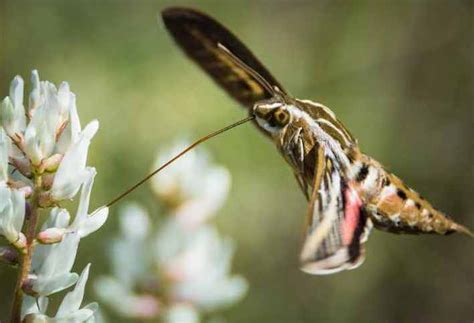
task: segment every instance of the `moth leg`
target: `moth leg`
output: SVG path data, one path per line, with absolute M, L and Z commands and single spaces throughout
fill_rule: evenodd
M 294 174 L 297 181 L 299 185 L 307 200 L 309 200 L 309 194 L 308 189 L 309 185 L 305 178 L 304 173 L 300 170 L 304 169 L 304 159 L 305 155 L 304 146 L 304 142 L 302 136 L 302 127 L 296 129 L 285 145 L 282 150 L 284 154 L 297 171 Z
M 315 164 L 314 178 L 310 200 L 309 200 L 307 213 L 306 218 L 306 228 L 310 228 L 314 218 L 315 214 L 315 209 L 317 213 L 316 203 L 320 203 L 319 198 L 319 188 L 321 184 L 323 177 L 324 170 L 326 166 L 324 154 L 324 150 L 321 145 L 318 149 L 317 157 L 317 161 Z M 300 256 L 301 261 L 304 262 L 308 259 L 310 259 L 315 250 L 313 241 L 306 240 L 301 253 Z M 305 236 L 308 234 L 305 232 Z
M 302 128 L 298 128 L 294 137 L 292 138 L 294 143 L 295 148 L 295 153 L 293 156 L 293 158 L 298 165 L 297 169 L 304 170 L 304 161 L 305 155 L 304 144 L 304 140 L 301 134 L 302 132 Z M 309 185 L 306 180 L 303 173 L 300 172 L 296 173 L 295 171 L 295 176 L 307 200 L 311 199 L 308 192 Z
M 300 188 L 305 196 L 306 200 L 309 200 L 310 198 L 308 190 L 308 185 L 305 180 L 303 176 L 299 173 L 295 172 L 294 175 Z
M 303 140 L 302 136 L 299 136 L 298 142 L 297 147 L 298 145 L 298 150 L 299 156 L 297 156 L 300 163 L 300 169 L 304 169 L 304 159 L 305 155 L 304 142 L 304 138 Z

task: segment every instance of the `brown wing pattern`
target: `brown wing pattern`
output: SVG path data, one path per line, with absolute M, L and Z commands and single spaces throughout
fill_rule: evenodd
M 233 98 L 243 105 L 251 109 L 256 101 L 269 98 L 273 96 L 257 78 L 251 75 L 248 71 L 237 64 L 219 48 L 219 43 L 262 77 L 272 86 L 276 86 L 282 91 L 282 87 L 268 71 L 242 42 L 226 28 L 211 17 L 198 11 L 187 8 L 173 7 L 163 10 L 162 15 L 165 25 L 179 46 L 184 50 L 186 54 L 211 76 L 215 82 L 225 89 Z

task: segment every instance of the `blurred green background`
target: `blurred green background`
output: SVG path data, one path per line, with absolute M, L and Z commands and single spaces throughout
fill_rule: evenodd
M 98 169 L 92 203 L 94 207 L 108 200 L 150 169 L 158 148 L 181 136 L 196 137 L 243 117 L 245 112 L 188 60 L 173 43 L 158 18 L 159 11 L 169 5 L 192 5 L 218 18 L 244 41 L 294 96 L 322 102 L 332 108 L 358 139 L 363 150 L 380 161 L 428 198 L 436 206 L 467 226 L 474 228 L 473 169 L 473 1 L 313 1 L 309 2 L 239 1 L 0 1 L 0 95 L 7 95 L 10 81 L 17 73 L 29 80 L 30 70 L 38 68 L 41 78 L 57 83 L 67 79 L 78 98 L 78 109 L 83 124 L 97 117 L 102 127 L 92 144 L 89 164 Z M 471 322 L 474 318 L 474 240 L 461 236 L 400 236 L 374 231 L 367 244 L 367 260 L 359 269 L 330 276 L 310 276 L 299 271 L 297 261 L 306 204 L 290 170 L 271 143 L 250 125 L 245 125 L 205 144 L 218 162 L 229 168 L 233 178 L 231 195 L 216 220 L 220 230 L 238 241 L 233 271 L 244 274 L 250 284 L 249 293 L 242 302 L 221 313 L 229 322 Z M 75 268 L 79 271 L 88 261 L 93 263 L 90 281 L 109 272 L 105 246 L 117 230 L 116 207 L 106 227 L 82 242 Z M 0 266 L 0 319 L 7 319 L 16 271 Z M 143 202 L 150 210 L 159 210 L 149 189 L 145 186 L 127 199 Z M 96 299 L 89 282 L 88 300 Z

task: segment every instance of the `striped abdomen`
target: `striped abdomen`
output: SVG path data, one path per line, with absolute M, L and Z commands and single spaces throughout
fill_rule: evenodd
M 472 233 L 465 227 L 455 222 L 440 211 L 436 209 L 426 200 L 415 191 L 407 186 L 403 181 L 393 174 L 386 171 L 380 164 L 369 157 L 361 154 L 360 162 L 355 167 L 355 181 L 359 184 L 359 188 L 367 209 L 376 227 L 383 230 L 395 233 L 428 233 L 447 234 L 455 232 L 462 232 L 472 236 Z

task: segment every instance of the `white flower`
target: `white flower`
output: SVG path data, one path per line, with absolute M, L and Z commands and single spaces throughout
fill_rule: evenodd
M 121 208 L 120 215 L 120 226 L 123 237 L 128 238 L 132 240 L 137 240 L 144 241 L 148 234 L 150 230 L 150 222 L 149 217 L 145 209 L 136 203 L 128 203 Z
M 112 243 L 112 257 L 113 277 L 101 277 L 94 286 L 101 299 L 122 316 L 137 319 L 155 318 L 167 323 L 200 323 L 200 311 L 212 311 L 231 304 L 243 297 L 247 290 L 247 282 L 240 276 L 231 275 L 230 267 L 234 249 L 232 242 L 228 239 L 222 239 L 214 228 L 204 222 L 223 204 L 229 190 L 230 178 L 229 174 L 224 168 L 213 165 L 209 162 L 205 153 L 193 151 L 168 169 L 152 183 L 158 197 L 166 203 L 171 214 L 155 235 L 150 235 L 150 221 L 146 211 L 134 204 L 130 204 L 122 210 L 120 220 L 121 235 Z M 160 156 L 159 166 L 185 148 L 183 144 L 175 147 L 175 151 Z
M 33 115 L 36 108 L 41 105 L 42 98 L 41 96 L 39 75 L 37 70 L 33 70 L 31 74 L 31 77 L 32 89 L 30 93 L 29 100 L 29 110 L 28 112 L 31 117 Z
M 60 305 L 55 316 L 53 317 L 49 317 L 45 314 L 49 303 L 46 297 L 35 298 L 27 296 L 23 304 L 22 313 L 25 318 L 25 322 L 65 323 L 66 322 L 89 322 L 93 317 L 98 308 L 97 303 L 91 303 L 80 309 L 84 294 L 85 285 L 88 279 L 90 264 L 88 264 L 81 274 L 73 290 L 67 293 Z
M 92 138 L 98 130 L 98 121 L 92 121 L 82 132 L 76 105 L 75 95 L 71 91 L 67 82 L 61 83 L 57 89 L 51 82 L 40 81 L 38 73 L 35 69 L 31 76 L 32 89 L 29 96 L 28 110 L 25 114 L 24 99 L 24 83 L 21 77 L 15 77 L 11 84 L 9 96 L 2 101 L 0 107 L 0 234 L 10 242 L 11 246 L 0 247 L 0 260 L 13 264 L 18 263 L 18 255 L 23 254 L 25 259 L 19 262 L 20 270 L 30 269 L 26 281 L 22 274 L 18 286 L 24 293 L 22 300 L 22 322 L 48 322 L 52 323 L 81 322 L 99 322 L 101 317 L 97 313 L 97 303 L 80 308 L 89 271 L 89 264 L 81 275 L 71 272 L 80 240 L 101 227 L 107 219 L 108 207 L 101 208 L 89 216 L 88 211 L 91 191 L 96 172 L 94 168 L 86 167 L 88 149 Z M 34 197 L 29 201 L 31 210 L 50 207 L 65 199 L 72 199 L 83 186 L 76 216 L 71 224 L 69 211 L 57 207 L 53 208 L 33 242 L 32 249 L 26 250 L 26 237 L 20 230 L 31 231 L 30 226 L 37 221 L 29 220 L 23 229 L 23 222 L 27 212 L 25 198 Z M 48 295 L 61 291 L 77 283 L 74 289 L 66 294 L 54 318 L 47 315 Z M 19 312 L 13 314 L 13 321 L 18 321 Z M 31 212 L 32 219 L 38 216 L 37 212 Z
M 26 123 L 26 119 L 25 112 L 23 104 L 23 94 L 24 84 L 23 80 L 20 76 L 16 76 L 11 83 L 10 90 L 10 95 L 4 99 L 1 105 L 0 110 L 0 117 L 3 126 L 6 131 L 10 136 L 14 137 L 16 134 L 20 134 L 24 131 Z
M 133 203 L 128 203 L 120 211 L 119 221 L 121 232 L 120 238 L 114 240 L 111 246 L 111 257 L 113 272 L 122 285 L 131 289 L 136 282 L 138 280 L 144 276 L 149 268 L 150 261 L 149 252 L 146 247 L 150 223 L 148 215 L 144 209 Z
M 25 130 L 25 151 L 33 164 L 37 166 L 41 163 L 42 160 L 48 158 L 54 151 L 57 135 L 60 127 L 61 115 L 61 109 L 58 98 L 56 88 L 52 83 L 46 82 L 41 82 L 41 91 L 44 96 L 40 106 L 36 108 L 31 120 Z
M 29 276 L 29 284 L 32 291 L 36 294 L 42 296 L 46 296 L 64 289 L 74 284 L 78 278 L 78 274 L 69 272 L 72 268 L 76 255 L 80 238 L 77 233 L 68 233 L 61 242 L 50 245 L 38 245 L 33 256 L 32 265 L 32 270 Z
M 70 216 L 69 212 L 65 209 L 57 207 L 56 207 L 51 210 L 51 211 L 49 216 L 42 226 L 42 231 L 52 228 L 66 228 L 69 224 L 70 220 Z
M 241 276 L 230 276 L 230 267 L 234 248 L 230 239 L 221 239 L 217 232 L 213 227 L 205 225 L 191 231 L 184 229 L 171 218 L 156 238 L 156 256 L 166 278 L 172 281 L 171 292 L 176 299 L 193 303 L 206 310 L 211 310 L 234 303 L 243 297 L 247 290 L 247 283 Z
M 2 127 L 0 127 L 0 186 L 4 185 L 8 180 L 8 170 L 9 152 L 9 148 L 10 144 L 9 139 L 7 135 Z
M 195 226 L 205 221 L 215 213 L 222 206 L 226 199 L 230 188 L 230 176 L 228 172 L 225 168 L 212 164 L 209 160 L 207 154 L 202 150 L 196 149 L 187 153 L 187 155 L 174 163 L 172 167 L 167 168 L 158 176 L 152 178 L 152 186 L 157 195 L 174 209 L 175 216 L 184 224 L 188 226 Z M 188 145 L 183 141 L 173 146 L 174 148 L 168 152 L 160 153 L 155 166 L 161 165 L 179 152 Z
M 150 253 L 146 246 L 150 223 L 149 218 L 145 210 L 136 204 L 130 203 L 121 209 L 119 220 L 120 222 L 121 234 L 119 238 L 114 240 L 111 246 L 111 254 L 112 266 L 115 277 L 102 277 L 96 282 L 95 287 L 96 292 L 106 303 L 124 316 L 136 318 L 151 318 L 156 317 L 161 310 L 161 306 L 158 300 L 155 296 L 145 294 L 139 295 L 132 290 L 144 277 L 149 269 L 150 259 Z
M 24 193 L 18 190 L 7 188 L 9 187 L 0 187 L 0 235 L 2 235 L 11 243 L 18 248 L 24 248 L 26 243 L 26 239 L 24 235 L 21 231 L 23 225 L 25 213 L 25 200 Z
M 125 317 L 147 319 L 156 317 L 161 312 L 161 305 L 157 299 L 157 298 L 151 295 L 138 295 L 121 283 L 121 281 L 110 277 L 100 277 L 96 282 L 94 286 L 96 292 L 103 302 Z
M 86 167 L 87 157 L 90 141 L 97 131 L 99 126 L 99 122 L 95 120 L 90 122 L 81 133 L 77 141 L 69 146 L 60 164 L 55 176 L 51 192 L 52 198 L 57 201 L 71 198 L 75 196 L 81 185 L 86 180 L 89 171 Z
M 175 304 L 170 307 L 167 311 L 164 317 L 164 323 L 198 323 L 200 322 L 199 318 L 199 314 L 193 306 L 189 304 L 179 303 L 180 304 Z
M 25 150 L 32 163 L 36 166 L 40 165 L 41 161 L 49 157 L 56 152 L 63 153 L 68 148 L 71 141 L 80 129 L 75 104 L 75 99 L 74 95 L 70 90 L 67 82 L 62 82 L 58 90 L 52 83 L 44 81 L 40 83 L 38 73 L 35 69 L 33 70 L 31 79 L 33 87 L 29 99 L 29 113 L 31 120 L 26 128 L 25 135 Z
M 107 207 L 100 208 L 89 215 L 88 210 L 90 201 L 90 197 L 96 173 L 95 168 L 87 168 L 87 177 L 82 186 L 78 208 L 73 222 L 69 226 L 69 213 L 64 209 L 54 208 L 51 213 L 50 217 L 47 222 L 43 225 L 41 232 L 37 236 L 38 241 L 44 244 L 56 243 L 62 240 L 65 235 L 72 232 L 78 234 L 79 238 L 83 238 L 99 229 L 104 224 L 107 219 L 109 210 Z
M 93 316 L 95 311 L 98 309 L 98 305 L 95 303 L 87 304 L 84 308 L 80 308 L 84 294 L 85 285 L 87 281 L 89 273 L 90 264 L 88 264 L 81 274 L 73 290 L 66 295 L 60 305 L 55 317 L 56 321 L 73 322 L 85 322 Z
M 65 209 L 54 207 L 51 211 L 49 216 L 42 226 L 41 229 L 36 238 L 40 243 L 45 244 L 50 244 L 60 242 L 68 231 L 67 232 L 67 228 L 69 224 L 70 218 L 69 212 Z M 43 252 L 44 250 L 39 249 Z
M 21 317 L 24 318 L 29 314 L 40 314 L 38 315 L 30 315 L 27 320 L 29 322 L 45 322 L 45 320 L 41 321 L 42 315 L 41 314 L 46 312 L 49 302 L 48 297 L 38 297 L 38 298 L 27 295 L 24 295 L 22 306 L 22 312 Z
M 83 238 L 99 229 L 106 221 L 108 216 L 109 208 L 105 207 L 100 208 L 93 212 L 90 216 L 88 213 L 91 192 L 96 172 L 94 168 L 87 168 L 86 170 L 87 172 L 84 184 L 83 184 L 80 197 L 79 205 L 73 222 L 68 230 L 77 232 L 80 238 Z
M 63 154 L 67 151 L 71 144 L 77 142 L 81 131 L 81 127 L 76 105 L 76 97 L 72 92 L 68 101 L 69 105 L 68 112 L 69 110 L 69 121 L 66 127 L 63 131 L 57 143 L 56 148 L 56 152 Z

